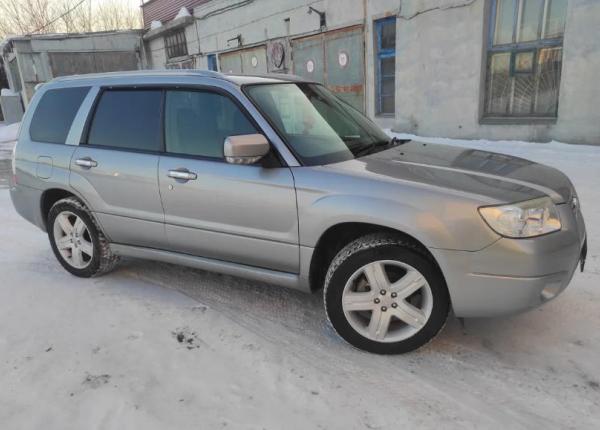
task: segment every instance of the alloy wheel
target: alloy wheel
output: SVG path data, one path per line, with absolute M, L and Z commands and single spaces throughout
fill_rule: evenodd
M 415 268 L 402 262 L 391 260 L 380 260 L 365 265 L 357 270 L 349 279 L 344 288 L 342 296 L 342 306 L 345 317 L 353 328 L 361 335 L 371 340 L 379 342 L 397 342 L 410 338 L 425 326 L 431 315 L 433 307 L 433 296 L 431 288 L 423 275 Z
M 68 211 L 63 211 L 55 219 L 53 229 L 55 245 L 63 259 L 71 266 L 78 269 L 83 269 L 87 267 L 92 260 L 94 249 L 89 230 L 85 223 L 80 217 L 73 213 Z

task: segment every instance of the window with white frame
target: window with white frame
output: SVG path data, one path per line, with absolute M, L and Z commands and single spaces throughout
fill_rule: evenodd
M 185 30 L 179 30 L 175 32 L 168 35 L 164 37 L 166 51 L 167 53 L 167 58 L 171 58 L 184 56 L 188 55 L 187 44 L 185 34 Z
M 563 39 L 567 7 L 567 0 L 491 0 L 490 29 L 488 39 L 484 118 L 534 118 L 538 117 L 555 118 L 557 114 L 562 61 Z

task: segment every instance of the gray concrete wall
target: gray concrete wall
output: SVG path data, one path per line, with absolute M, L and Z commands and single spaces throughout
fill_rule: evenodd
M 364 4 L 363 0 L 323 0 L 314 2 L 293 0 L 258 0 L 245 6 L 207 17 L 221 9 L 235 5 L 240 0 L 214 0 L 194 8 L 194 14 L 198 24 L 184 25 L 190 58 L 194 56 L 196 68 L 207 68 L 206 54 L 224 52 L 238 48 L 237 42 L 228 42 L 239 34 L 243 35 L 243 47 L 264 43 L 269 40 L 312 33 L 319 30 L 319 18 L 317 14 L 308 14 L 308 3 L 318 10 L 326 11 L 328 29 L 362 23 Z M 179 59 L 167 60 L 164 44 L 164 35 L 157 34 L 146 42 L 148 49 L 149 67 L 157 69 L 165 68 L 168 63 L 176 63 Z M 171 23 L 165 23 L 164 30 L 169 30 Z
M 552 128 L 550 136 L 555 139 L 566 142 L 595 144 L 600 146 L 600 111 L 599 107 L 600 95 L 600 0 L 570 0 L 565 31 L 563 55 L 563 63 L 557 125 Z
M 35 86 L 59 76 L 97 72 L 105 72 L 138 69 L 142 67 L 141 58 L 141 33 L 136 31 L 73 35 L 47 35 L 36 37 L 21 37 L 12 39 L 13 52 L 7 55 L 5 61 L 16 57 L 18 64 L 18 76 L 10 76 L 11 89 L 15 89 L 15 80 L 19 78 L 22 88 L 21 95 L 26 106 L 35 92 Z
M 558 140 L 573 143 L 600 144 L 600 115 L 595 102 L 600 99 L 600 85 L 596 84 L 600 71 L 600 41 L 598 37 L 600 0 L 569 0 L 563 49 L 563 61 L 557 121 L 539 123 L 485 124 L 481 122 L 482 101 L 485 93 L 485 62 L 490 0 L 319 0 L 315 1 L 281 0 L 256 0 L 251 4 L 219 14 L 221 9 L 237 4 L 240 0 L 214 0 L 194 8 L 195 24 L 187 23 L 185 28 L 189 54 L 196 68 L 207 69 L 207 54 L 228 52 L 239 49 L 236 41 L 228 41 L 241 34 L 244 48 L 266 44 L 274 40 L 288 40 L 319 32 L 319 18 L 317 14 L 307 14 L 308 4 L 327 13 L 327 30 L 359 24 L 365 24 L 365 111 L 382 126 L 426 136 L 440 136 L 460 138 L 513 139 L 537 141 Z M 375 116 L 375 75 L 373 20 L 397 14 L 396 91 L 396 113 L 393 117 Z M 150 68 L 164 68 L 168 63 L 164 48 L 164 34 L 146 41 Z M 286 70 L 292 70 L 291 54 L 287 51 Z
M 364 15 L 364 5 L 363 0 L 323 0 L 314 2 L 293 0 L 258 0 L 241 8 L 205 19 L 201 19 L 208 14 L 222 8 L 240 2 L 236 0 L 214 0 L 194 8 L 194 15 L 199 18 L 198 27 L 202 51 L 207 53 L 223 51 L 237 47 L 235 43 L 227 41 L 242 33 L 244 45 L 251 45 L 270 39 L 287 36 L 289 30 L 289 35 L 299 35 L 319 31 L 319 18 L 317 14 L 308 14 L 308 4 L 312 5 L 315 9 L 326 12 L 328 28 L 337 28 L 362 23 Z M 289 17 L 289 25 L 285 20 Z
M 23 108 L 20 97 L 17 95 L 0 95 L 0 108 L 3 114 L 3 121 L 7 124 L 12 124 L 21 121 L 23 114 Z
M 184 17 L 182 18 L 177 18 L 169 22 L 157 29 L 151 30 L 144 35 L 145 48 L 148 61 L 146 68 L 153 69 L 164 69 L 170 67 L 176 66 L 181 63 L 188 63 L 191 59 L 194 68 L 206 68 L 206 64 L 204 67 L 198 67 L 202 58 L 198 46 L 198 38 L 193 17 Z M 187 43 L 188 55 L 184 57 L 174 58 L 167 58 L 167 52 L 165 46 L 165 35 L 172 31 L 178 31 L 182 29 L 185 31 L 185 38 Z
M 285 69 L 289 71 L 293 70 L 289 40 L 318 32 L 320 28 L 318 14 L 307 14 L 309 4 L 318 10 L 326 12 L 328 30 L 352 26 L 358 24 L 365 24 L 365 107 L 368 114 L 374 117 L 374 61 L 372 25 L 373 20 L 398 13 L 400 0 L 323 0 L 314 2 L 291 0 L 257 0 L 252 4 L 217 15 L 203 18 L 223 8 L 239 2 L 235 0 L 214 0 L 194 8 L 194 15 L 197 19 L 197 28 L 186 27 L 189 54 L 198 53 L 198 38 L 202 54 L 196 58 L 196 68 L 207 68 L 206 54 L 225 52 L 238 49 L 237 42 L 227 42 L 241 33 L 244 46 L 254 46 L 276 40 L 283 41 L 287 48 Z M 152 62 L 152 67 L 162 68 L 166 62 L 162 37 L 150 41 Z M 375 118 L 383 127 L 391 127 L 394 123 L 392 118 Z
M 600 20 L 600 0 L 570 0 L 564 37 L 562 77 L 560 87 L 558 118 L 554 124 L 480 124 L 481 100 L 484 90 L 484 49 L 487 38 L 487 25 L 488 17 L 485 0 L 403 0 L 397 29 L 396 94 L 396 115 L 395 130 L 423 135 L 461 138 L 512 139 L 536 141 L 558 140 L 571 143 L 600 144 L 600 110 L 596 108 L 600 95 L 600 86 L 597 82 L 600 71 L 600 43 L 598 37 L 598 24 Z

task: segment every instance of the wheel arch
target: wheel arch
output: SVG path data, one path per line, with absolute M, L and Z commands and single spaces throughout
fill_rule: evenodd
M 436 260 L 429 250 L 422 242 L 413 236 L 403 231 L 383 225 L 363 222 L 340 222 L 329 227 L 320 235 L 315 247 L 310 261 L 309 276 L 310 291 L 314 292 L 321 289 L 330 263 L 338 252 L 345 246 L 352 241 L 366 235 L 374 233 L 385 233 L 397 238 L 413 247 L 433 262 L 440 271 L 443 277 L 441 269 Z
M 49 212 L 52 207 L 57 201 L 70 197 L 75 197 L 86 207 L 91 210 L 91 209 L 85 200 L 79 195 L 71 190 L 64 188 L 54 187 L 43 191 L 40 197 L 40 203 L 39 208 L 44 231 L 47 231 L 47 220 Z M 98 223 L 97 219 L 94 220 Z

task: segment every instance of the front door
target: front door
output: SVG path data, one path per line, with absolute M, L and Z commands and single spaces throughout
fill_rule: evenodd
M 188 254 L 298 274 L 299 263 L 298 226 L 294 182 L 290 169 L 286 167 L 265 168 L 259 165 L 236 165 L 225 163 L 223 155 L 223 142 L 227 136 L 249 134 L 260 132 L 236 103 L 228 96 L 216 92 L 191 90 L 167 90 L 165 105 L 165 154 L 160 157 L 158 178 L 165 215 L 166 230 L 171 249 Z
M 86 142 L 79 145 L 72 156 L 70 168 L 70 184 L 86 200 L 110 241 L 125 244 L 160 248 L 167 241 L 164 229 L 164 215 L 159 195 L 157 172 L 161 139 L 161 90 L 120 89 L 103 91 L 95 111 Z

